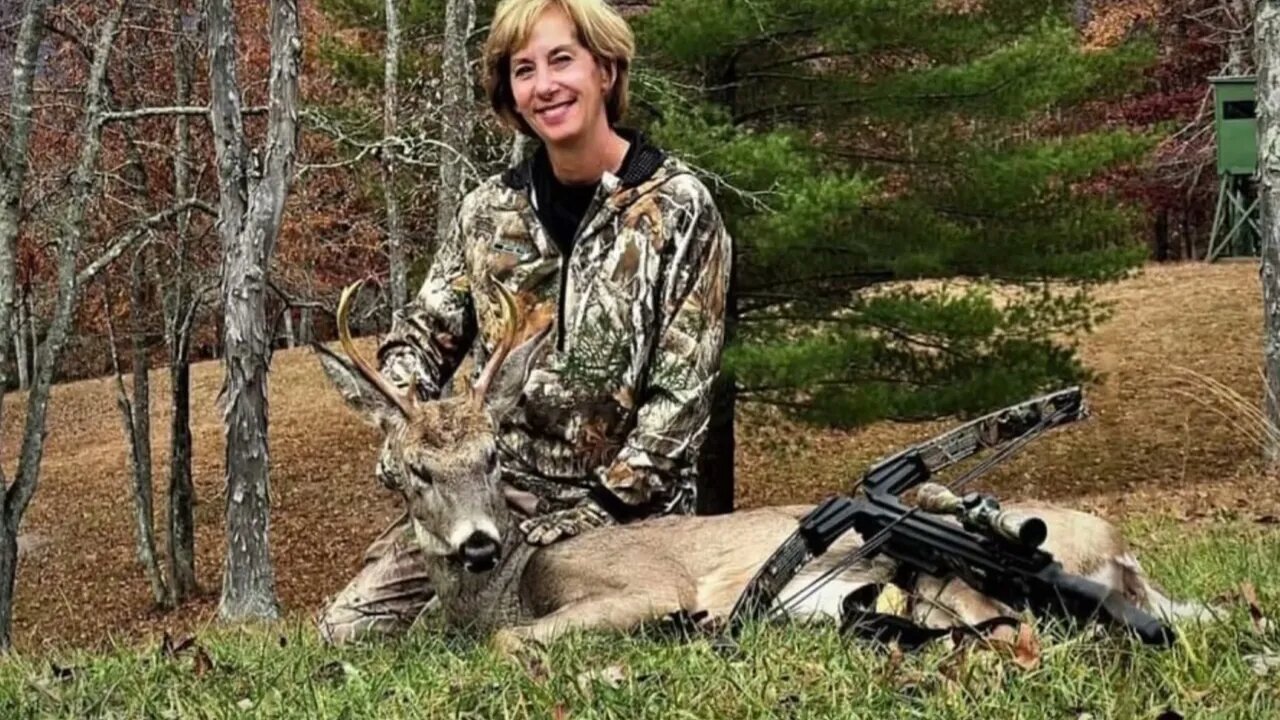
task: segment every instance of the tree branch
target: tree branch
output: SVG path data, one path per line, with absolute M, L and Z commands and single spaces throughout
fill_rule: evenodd
M 152 117 L 179 116 L 186 116 L 209 117 L 212 108 L 205 106 L 159 106 L 107 112 L 103 114 L 103 122 L 110 122 L 127 121 Z M 267 106 L 253 106 L 239 109 L 242 115 L 258 115 L 267 114 L 269 109 Z
M 218 210 L 205 201 L 195 198 L 189 198 L 181 203 L 139 221 L 135 227 L 119 236 L 111 242 L 106 250 L 97 259 L 81 270 L 77 277 L 77 282 L 82 286 L 90 281 L 153 228 L 188 210 L 197 209 L 216 217 Z

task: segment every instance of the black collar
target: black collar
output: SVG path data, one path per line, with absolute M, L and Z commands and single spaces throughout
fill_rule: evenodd
M 631 162 L 622 168 L 621 187 L 628 188 L 637 186 L 649 179 L 662 165 L 666 158 L 665 152 L 649 142 L 648 138 L 641 131 L 615 126 L 615 132 L 636 146 L 635 154 Z M 522 190 L 530 186 L 532 179 L 533 154 L 507 170 L 502 173 L 502 182 L 513 190 Z M 544 148 L 540 147 L 534 153 L 545 152 Z

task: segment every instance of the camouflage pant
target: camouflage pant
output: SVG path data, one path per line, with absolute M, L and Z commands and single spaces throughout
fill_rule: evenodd
M 366 550 L 362 567 L 348 585 L 333 598 L 321 612 L 317 624 L 322 639 L 327 643 L 340 644 L 371 637 L 400 635 L 407 631 L 420 616 L 434 607 L 435 594 L 427 577 L 424 557 L 406 513 L 384 530 Z M 517 522 L 529 516 L 522 511 L 529 508 L 508 497 Z

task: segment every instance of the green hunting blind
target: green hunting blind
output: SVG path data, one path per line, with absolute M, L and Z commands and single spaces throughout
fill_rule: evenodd
M 1214 99 L 1214 126 L 1217 145 L 1217 171 L 1220 177 L 1219 190 L 1206 260 L 1211 262 L 1223 255 L 1257 255 L 1260 248 L 1260 232 L 1258 222 L 1258 201 L 1255 183 L 1258 156 L 1255 87 L 1255 75 L 1210 77 Z

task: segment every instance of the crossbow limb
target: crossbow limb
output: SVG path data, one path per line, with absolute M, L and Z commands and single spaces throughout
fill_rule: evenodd
M 919 464 L 931 475 L 985 450 L 999 450 L 1015 443 L 1023 443 L 1052 428 L 1087 417 L 1088 413 L 1080 386 L 1074 386 L 1015 404 L 964 423 L 953 429 L 880 460 L 864 474 L 859 484 L 874 485 L 876 491 L 895 495 L 909 488 L 882 471 L 900 465 L 911 456 L 912 464 Z M 825 552 L 836 539 L 851 527 L 851 519 L 837 512 L 814 513 L 802 520 L 800 529 L 780 545 L 744 589 L 728 618 L 728 636 L 734 638 L 748 619 L 763 615 L 772 607 L 782 590 L 806 563 Z M 979 473 L 974 473 L 964 480 L 971 480 Z

